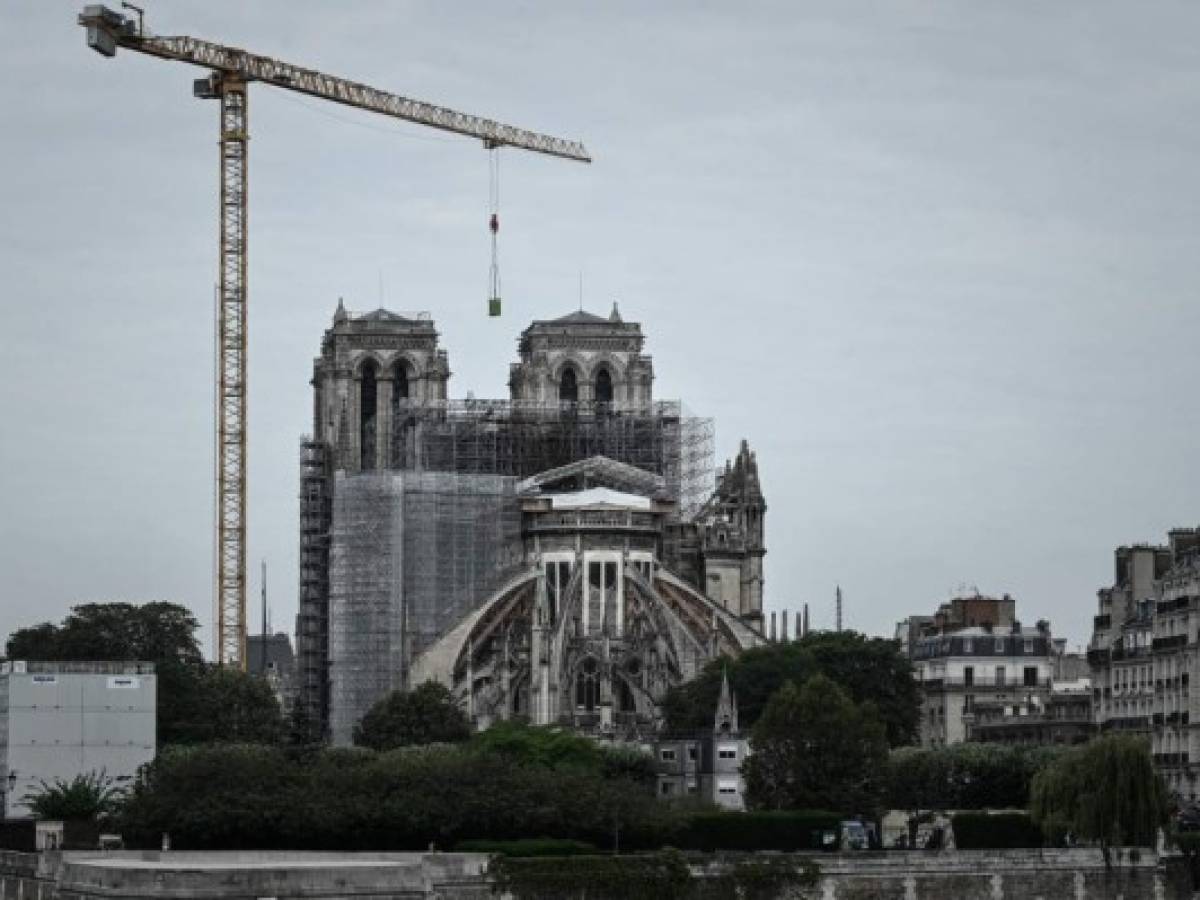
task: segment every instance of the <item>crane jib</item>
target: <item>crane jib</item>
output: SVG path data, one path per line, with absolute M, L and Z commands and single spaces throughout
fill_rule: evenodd
M 240 49 L 185 36 L 152 36 L 141 34 L 131 20 L 101 6 L 87 6 L 78 19 L 88 30 L 88 45 L 107 56 L 113 56 L 118 46 L 170 60 L 188 63 L 235 75 L 247 82 L 257 81 L 327 100 L 481 140 L 489 147 L 505 146 L 583 162 L 592 162 L 584 144 L 547 135 L 407 97 Z

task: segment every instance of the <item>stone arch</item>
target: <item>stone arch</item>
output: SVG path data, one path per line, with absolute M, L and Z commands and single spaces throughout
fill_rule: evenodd
M 352 377 L 355 379 L 361 379 L 364 369 L 368 364 L 372 364 L 375 368 L 375 373 L 377 377 L 379 373 L 386 371 L 387 367 L 383 359 L 378 355 L 372 352 L 367 352 L 358 357 L 354 362 L 352 368 Z
M 599 372 L 603 367 L 608 369 L 615 385 L 624 383 L 627 375 L 627 366 L 616 356 L 607 352 L 600 352 L 592 359 L 587 371 L 588 379 L 594 383 Z

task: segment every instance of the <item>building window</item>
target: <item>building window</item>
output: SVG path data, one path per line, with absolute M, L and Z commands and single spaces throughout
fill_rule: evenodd
M 738 755 L 737 748 L 734 746 L 722 746 L 718 748 L 718 758 L 724 760 L 730 760 L 737 759 Z
M 964 685 L 969 687 L 974 685 L 974 671 L 973 666 L 965 666 L 963 672 Z
M 672 762 L 676 761 L 676 750 L 664 748 L 660 750 L 660 759 L 664 762 Z
M 627 682 L 622 678 L 617 678 L 618 707 L 619 711 L 629 713 L 636 712 L 636 704 L 634 696 Z
M 567 402 L 578 402 L 578 389 L 577 376 L 573 367 L 569 366 L 563 370 L 560 380 L 559 387 L 559 400 Z
M 1005 651 L 1005 643 L 1003 638 L 995 638 L 995 652 L 998 654 L 1003 654 Z
M 1006 670 L 1005 666 L 997 666 L 995 669 L 995 685 L 1001 687 L 1006 685 Z
M 1033 666 L 1024 667 L 1024 686 L 1029 687 L 1036 687 L 1038 683 L 1038 668 Z
M 687 749 L 688 757 L 689 761 L 696 761 L 697 757 L 697 747 L 694 745 L 688 745 Z
M 963 713 L 972 713 L 974 705 L 974 696 L 969 694 L 964 696 L 963 709 Z
M 582 664 L 576 677 L 576 703 L 578 710 L 593 711 L 598 707 L 599 690 L 598 666 L 594 659 L 588 658 Z
M 660 793 L 665 796 L 673 794 L 674 785 L 668 781 L 663 781 L 660 785 Z
M 738 787 L 736 782 L 723 780 L 723 781 L 718 782 L 718 793 L 722 795 L 736 795 L 738 792 Z
M 597 402 L 604 403 L 611 403 L 613 400 L 613 387 L 611 374 L 607 368 L 601 368 L 596 376 L 595 387 L 595 398 Z
M 973 638 L 964 638 L 962 652 L 965 654 L 973 654 Z
M 1032 654 L 1034 651 L 1034 644 L 1033 640 L 1029 639 L 1025 639 L 1023 645 L 1023 652 L 1026 654 Z

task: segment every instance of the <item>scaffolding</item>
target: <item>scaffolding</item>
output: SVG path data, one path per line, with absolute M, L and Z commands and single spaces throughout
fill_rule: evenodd
M 329 535 L 332 517 L 331 470 L 327 449 L 324 444 L 305 436 L 300 444 L 300 499 L 299 601 L 296 628 L 297 703 L 311 739 L 323 738 L 321 726 L 328 708 L 328 682 L 326 661 L 328 657 L 328 579 Z
M 439 636 L 478 605 L 522 564 L 519 505 L 515 503 L 515 478 L 505 476 L 392 471 L 335 476 L 328 572 L 330 731 L 334 744 L 350 743 L 354 724 L 386 693 L 405 686 L 410 662 Z
M 392 421 L 390 458 L 394 469 L 504 475 L 525 478 L 596 455 L 604 456 L 664 477 L 669 496 L 679 504 L 679 518 L 691 519 L 712 490 L 714 465 L 714 420 L 692 416 L 678 400 L 633 404 L 585 402 L 540 402 L 468 399 L 427 402 L 396 401 Z
M 483 601 L 523 564 L 520 511 L 515 499 L 517 481 L 599 454 L 661 477 L 668 496 L 678 503 L 672 521 L 687 523 L 713 490 L 713 420 L 689 415 L 680 402 L 656 402 L 637 405 L 470 400 L 411 402 L 401 399 L 393 404 L 386 470 L 352 473 L 345 454 L 318 442 L 305 440 L 301 454 L 301 600 L 297 626 L 301 691 L 305 710 L 338 745 L 350 742 L 353 726 L 379 697 L 406 685 L 408 668 L 416 655 Z

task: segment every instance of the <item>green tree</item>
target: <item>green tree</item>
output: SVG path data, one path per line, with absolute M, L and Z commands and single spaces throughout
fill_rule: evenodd
M 276 741 L 284 734 L 277 701 L 263 680 L 231 669 L 205 664 L 195 635 L 200 625 L 189 610 L 177 604 L 158 602 L 137 605 L 126 603 L 83 604 L 75 607 L 60 625 L 45 623 L 13 632 L 5 647 L 9 659 L 64 661 L 136 660 L 154 663 L 157 676 L 157 711 L 158 743 L 165 744 L 211 741 Z
M 873 812 L 881 796 L 883 770 L 887 759 L 886 732 L 871 703 L 856 704 L 842 688 L 824 675 L 815 675 L 800 686 L 787 682 L 770 700 L 752 731 L 752 753 L 743 766 L 749 803 L 756 808 L 793 809 L 821 809 L 853 813 Z
M 481 754 L 501 756 L 514 765 L 530 765 L 561 771 L 587 772 L 600 775 L 607 779 L 623 778 L 642 785 L 653 785 L 657 779 L 657 771 L 651 754 L 629 747 L 608 747 L 568 730 L 555 727 L 533 726 L 522 723 L 503 721 L 471 736 L 469 748 Z
M 427 681 L 410 692 L 394 691 L 375 703 L 354 730 L 354 744 L 380 751 L 409 746 L 436 743 L 453 743 L 467 740 L 471 734 L 470 723 L 445 686 L 433 681 Z
M 1073 749 L 1035 775 L 1031 787 L 1031 814 L 1051 841 L 1059 839 L 1068 832 L 1079 838 L 1099 842 L 1107 860 L 1110 846 L 1155 846 L 1157 829 L 1167 821 L 1168 805 L 1166 787 L 1154 768 L 1147 741 L 1129 735 L 1110 735 Z
M 937 811 L 972 809 L 1022 809 L 1028 806 L 1031 781 L 1037 772 L 1057 759 L 1067 749 L 1059 747 L 1027 747 L 980 743 L 965 743 L 939 748 L 902 747 L 891 751 L 886 771 L 886 802 L 892 808 L 914 811 L 929 810 Z
M 738 698 L 740 724 L 744 728 L 753 727 L 772 695 L 788 680 L 799 685 L 819 673 L 840 684 L 855 702 L 873 702 L 886 729 L 890 746 L 910 744 L 916 737 L 919 720 L 919 691 L 910 664 L 895 641 L 868 637 L 855 632 L 815 632 L 797 641 L 774 643 L 748 650 L 736 658 L 711 661 L 696 678 L 667 692 L 663 705 L 669 731 L 690 732 L 711 727 L 723 673 L 727 669 L 730 683 Z
M 281 742 L 287 737 L 287 729 L 278 702 L 270 685 L 260 677 L 230 667 L 203 666 L 185 670 L 174 683 L 171 709 L 172 717 L 166 729 L 160 722 L 160 740 L 164 743 L 186 744 L 215 742 L 256 743 L 272 744 Z
M 101 771 L 77 775 L 69 781 L 59 778 L 50 783 L 42 780 L 38 789 L 25 795 L 24 801 L 29 807 L 35 818 L 55 820 L 94 820 L 115 810 L 124 793 L 117 787 L 113 779 Z
M 162 663 L 171 661 L 195 666 L 203 660 L 195 635 L 200 625 L 191 612 L 178 604 L 155 602 L 139 605 L 124 603 L 85 604 L 74 607 L 61 625 L 46 623 L 14 631 L 7 643 L 6 652 L 9 659 L 97 661 L 104 660 L 136 660 Z
M 610 849 L 618 836 L 622 849 L 662 846 L 674 827 L 673 809 L 655 799 L 652 790 L 623 778 L 606 778 L 594 772 L 513 764 L 511 758 L 463 744 L 428 746 L 380 753 L 364 749 L 323 749 L 299 753 L 290 748 L 259 745 L 212 744 L 167 747 L 139 774 L 117 824 L 132 846 L 155 846 L 165 830 L 179 849 L 221 849 L 424 850 L 432 842 L 445 849 L 467 839 L 507 840 L 552 835 Z

